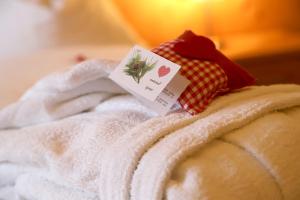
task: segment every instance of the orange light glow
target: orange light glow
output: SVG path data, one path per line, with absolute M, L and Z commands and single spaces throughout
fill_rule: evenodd
M 111 3 L 112 7 L 124 22 L 125 27 L 129 27 L 130 32 L 134 34 L 134 38 L 142 38 L 150 46 L 155 46 L 165 41 L 175 38 L 185 30 L 190 29 L 199 34 L 209 36 L 225 37 L 234 34 L 240 34 L 244 32 L 254 32 L 275 29 L 280 29 L 288 27 L 292 29 L 298 29 L 300 26 L 298 22 L 292 23 L 290 19 L 298 19 L 300 14 L 297 9 L 299 4 L 299 0 L 291 0 L 291 4 L 286 4 L 281 1 L 265 0 L 264 1 L 258 0 L 150 0 L 106 0 Z
M 175 37 L 186 29 L 191 29 L 197 31 L 204 29 L 204 23 L 200 20 L 204 18 L 203 5 L 204 0 L 152 0 L 151 3 L 147 0 L 129 0 L 125 1 L 121 0 L 112 0 L 117 8 L 121 13 L 128 23 L 138 34 L 140 36 L 145 39 L 150 46 L 156 45 L 164 41 L 169 40 Z

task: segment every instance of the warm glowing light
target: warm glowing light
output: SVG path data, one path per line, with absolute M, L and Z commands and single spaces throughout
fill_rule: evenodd
M 208 0 L 191 0 L 189 1 L 198 2 L 204 2 Z
M 154 0 L 150 1 L 146 0 L 112 0 L 117 8 L 121 10 L 122 14 L 128 23 L 140 35 L 152 46 L 156 45 L 164 41 L 169 40 L 175 37 L 186 29 L 203 30 L 204 23 L 200 20 L 204 18 L 203 6 L 201 2 L 206 0 L 197 1 L 193 0 Z
M 140 37 L 150 46 L 154 46 L 162 42 L 175 38 L 186 29 L 191 29 L 198 34 L 209 36 L 217 36 L 218 38 L 231 37 L 236 34 L 250 33 L 268 30 L 280 29 L 289 27 L 290 30 L 300 30 L 300 23 L 295 19 L 299 19 L 299 0 L 292 0 L 287 3 L 281 3 L 284 1 L 263 0 L 187 0 L 127 0 L 90 0 L 86 1 L 78 0 L 56 0 L 65 2 L 79 8 L 83 5 L 92 12 L 94 17 L 100 16 L 102 19 L 105 15 L 107 20 L 112 22 L 112 24 L 121 24 L 128 32 L 132 36 L 133 40 L 140 42 Z
M 139 37 L 144 39 L 150 46 L 155 46 L 165 41 L 175 38 L 185 30 L 190 29 L 199 34 L 210 36 L 222 32 L 222 29 L 227 30 L 229 26 L 232 29 L 239 26 L 248 26 L 245 22 L 236 17 L 238 12 L 244 14 L 244 11 L 240 8 L 242 0 L 164 0 L 116 0 L 110 0 L 123 18 L 130 30 L 133 30 Z M 231 24 L 226 23 L 227 18 L 233 19 Z

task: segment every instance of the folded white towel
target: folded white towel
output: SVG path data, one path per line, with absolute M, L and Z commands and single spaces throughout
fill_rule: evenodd
M 107 79 L 107 71 L 115 64 L 105 61 L 90 61 L 78 65 L 69 71 L 47 77 L 39 82 L 23 96 L 21 100 L 0 112 L 0 188 L 0 199 L 15 196 L 20 199 L 29 199 L 46 200 L 50 199 L 119 200 L 134 199 L 138 200 L 181 199 L 241 199 L 245 200 L 260 199 L 290 199 L 295 200 L 300 198 L 300 183 L 298 179 L 300 171 L 299 137 L 300 127 L 300 85 L 283 85 L 246 88 L 229 95 L 217 98 L 202 114 L 192 117 L 184 113 L 174 113 L 167 116 L 156 117 L 152 111 L 138 102 L 133 96 L 127 94 L 117 95 L 125 92 Z
M 99 184 L 100 195 L 101 199 L 136 199 L 162 199 L 165 193 L 167 182 L 169 181 L 175 167 L 177 165 L 197 150 L 203 148 L 210 142 L 217 138 L 230 133 L 235 130 L 245 127 L 249 134 L 257 129 L 261 126 L 254 128 L 250 126 L 252 121 L 262 118 L 267 114 L 287 109 L 292 109 L 299 115 L 300 110 L 296 107 L 300 105 L 300 86 L 279 86 L 261 87 L 253 88 L 242 92 L 219 98 L 203 113 L 192 118 L 184 119 L 177 121 L 166 118 L 158 120 L 150 120 L 146 122 L 141 126 L 137 127 L 123 137 L 108 148 L 102 158 L 101 174 L 103 174 Z M 289 166 L 288 169 L 300 158 L 298 142 L 289 141 L 288 146 L 289 151 L 294 152 L 295 156 L 282 159 L 281 167 Z M 300 128 L 297 122 L 300 120 L 299 116 L 291 116 L 292 120 L 286 123 L 287 130 L 291 131 L 291 137 L 294 137 L 294 141 L 300 140 L 298 133 Z M 299 168 L 297 164 L 298 171 L 292 170 L 286 170 L 287 173 L 292 172 L 289 176 L 285 176 L 291 186 L 294 196 L 300 197 L 298 190 L 300 186 L 297 180 L 288 178 L 290 176 L 299 177 Z M 245 195 L 243 199 L 252 199 L 251 192 L 246 188 L 239 193 Z M 193 182 L 185 182 L 187 190 L 197 187 Z M 271 182 L 261 178 L 253 173 L 254 179 L 261 182 Z M 210 195 L 195 192 L 192 197 L 199 195 L 204 199 Z M 271 127 L 276 126 L 276 122 L 272 120 L 268 120 L 267 126 Z M 280 143 L 280 137 L 276 140 L 267 140 L 275 145 Z M 271 173 L 273 167 L 278 167 L 273 164 L 267 173 Z M 265 197 L 273 192 L 266 191 Z M 265 154 L 260 148 L 259 153 Z M 281 185 L 279 191 L 284 189 Z M 180 199 L 177 194 L 175 199 Z M 238 180 L 235 184 L 241 184 Z M 257 188 L 262 187 L 261 183 Z M 283 195 L 280 191 L 277 194 Z M 257 175 L 262 174 L 257 171 Z M 213 183 L 211 187 L 216 187 Z M 287 193 L 292 191 L 287 191 L 282 192 Z M 230 196 L 224 198 L 234 198 Z M 270 134 L 276 134 L 271 131 Z M 248 184 L 248 187 L 254 187 Z M 194 164 L 191 168 L 195 168 Z
M 51 75 L 41 80 L 25 93 L 19 101 L 0 111 L 0 137 L 0 194 L 0 198 L 10 195 L 16 195 L 21 198 L 34 199 L 75 199 L 69 197 L 76 196 L 80 199 L 93 199 L 97 197 L 98 161 L 104 149 L 131 128 L 155 115 L 155 113 L 141 104 L 137 100 L 107 78 L 108 73 L 115 67 L 116 62 L 101 60 L 96 61 L 89 61 L 79 64 L 67 71 Z M 10 186 L 15 184 L 14 193 L 13 194 Z
M 93 60 L 80 63 L 64 73 L 53 74 L 44 78 L 38 82 L 30 89 L 26 92 L 18 102 L 11 105 L 0 111 L 0 128 L 22 127 L 28 125 L 37 124 L 37 123 L 50 121 L 77 114 L 93 108 L 106 99 L 114 95 L 119 94 L 126 93 L 123 89 L 107 78 L 108 73 L 116 66 L 118 62 L 106 60 Z

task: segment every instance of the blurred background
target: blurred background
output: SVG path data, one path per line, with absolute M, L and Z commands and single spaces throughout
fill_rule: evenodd
M 122 58 L 133 44 L 139 44 L 148 48 L 154 47 L 162 42 L 175 38 L 187 29 L 193 30 L 195 33 L 212 38 L 218 45 L 221 51 L 235 61 L 242 65 L 258 78 L 258 84 L 289 83 L 300 83 L 300 0 L 158 0 L 0 0 L 0 94 L 5 94 L 10 101 L 17 94 L 19 95 L 37 79 L 56 69 L 61 69 L 63 65 L 69 65 L 86 58 L 102 57 L 116 59 Z M 25 83 L 18 86 L 13 80 L 21 80 Z M 33 69 L 35 73 L 28 73 Z M 13 97 L 9 98 L 10 93 Z
M 112 16 L 104 1 L 100 0 L 1 0 L 0 3 L 0 55 L 7 56 L 31 52 L 41 49 L 65 46 L 88 45 L 127 44 L 133 42 L 117 19 Z
M 152 47 L 177 36 L 185 30 L 190 29 L 201 35 L 218 37 L 226 48 L 226 40 L 243 37 L 243 43 L 247 44 L 247 40 L 264 40 L 269 37 L 262 38 L 266 34 L 273 39 L 279 39 L 286 40 L 285 36 L 293 36 L 300 33 L 300 0 L 294 0 L 219 0 L 102 0 L 0 0 L 0 56 L 10 55 L 52 47 L 64 46 L 126 44 L 140 43 Z M 233 48 L 228 40 L 230 48 Z

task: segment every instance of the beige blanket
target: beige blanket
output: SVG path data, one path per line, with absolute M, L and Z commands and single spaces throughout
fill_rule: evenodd
M 0 188 L 0 199 L 16 199 L 59 200 L 67 199 L 94 200 L 121 200 L 198 199 L 241 199 L 245 200 L 260 199 L 300 199 L 300 193 L 300 122 L 300 85 L 279 85 L 247 88 L 217 99 L 200 115 L 192 117 L 184 113 L 174 113 L 164 117 L 158 117 L 150 110 L 142 105 L 132 96 L 119 93 L 125 93 L 106 79 L 107 70 L 114 65 L 107 62 L 89 62 L 76 66 L 68 71 L 45 78 L 39 82 L 18 102 L 0 111 Z

